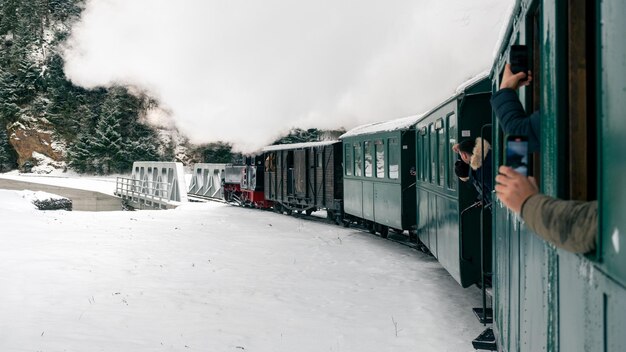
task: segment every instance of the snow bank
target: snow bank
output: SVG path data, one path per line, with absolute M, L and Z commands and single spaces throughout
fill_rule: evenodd
M 0 211 L 24 211 L 28 212 L 34 210 L 38 210 L 34 203 L 49 200 L 62 200 L 67 198 L 57 195 L 40 191 L 37 192 L 28 190 L 19 191 L 9 190 L 4 190 L 0 189 Z
M 32 202 L 32 195 L 28 195 L 27 192 L 34 193 L 30 191 L 24 191 L 2 190 L 0 188 L 0 211 L 4 213 L 11 211 L 27 212 L 36 210 L 37 209 Z

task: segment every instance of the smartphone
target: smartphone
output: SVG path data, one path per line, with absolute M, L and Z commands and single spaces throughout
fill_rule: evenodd
M 512 45 L 510 49 L 509 56 L 509 62 L 511 66 L 511 70 L 514 75 L 520 72 L 528 72 L 529 68 L 529 56 L 527 47 L 524 45 Z
M 506 165 L 512 168 L 517 172 L 525 176 L 529 176 L 529 167 L 528 140 L 526 136 L 512 135 L 508 135 L 505 140 L 505 165 Z

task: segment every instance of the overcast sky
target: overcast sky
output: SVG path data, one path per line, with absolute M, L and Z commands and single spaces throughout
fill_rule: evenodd
M 150 92 L 170 114 L 153 113 L 153 121 L 171 121 L 194 142 L 231 141 L 239 150 L 250 151 L 267 144 L 292 127 L 351 128 L 365 123 L 388 120 L 424 112 L 452 94 L 457 86 L 473 76 L 490 68 L 496 44 L 506 23 L 513 0 L 399 0 L 385 1 L 339 0 L 296 1 L 280 0 L 249 1 L 237 0 L 88 0 L 82 19 L 75 26 L 65 52 L 66 74 L 74 83 L 88 88 L 116 84 L 131 85 Z

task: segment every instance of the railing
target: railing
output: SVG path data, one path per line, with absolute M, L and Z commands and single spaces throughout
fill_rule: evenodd
M 153 208 L 167 208 L 171 203 L 170 197 L 171 193 L 171 184 L 164 182 L 160 182 L 134 179 L 130 178 L 117 177 L 116 184 L 115 194 L 125 200 L 133 202 L 137 204 L 141 207 L 143 205 Z

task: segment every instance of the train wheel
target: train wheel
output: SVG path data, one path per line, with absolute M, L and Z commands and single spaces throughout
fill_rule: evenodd
M 388 238 L 389 230 L 390 229 L 386 226 L 382 225 L 380 227 L 380 231 L 379 231 L 382 238 Z

